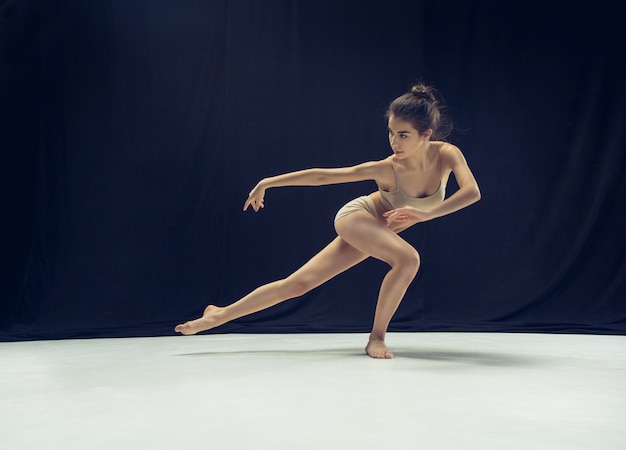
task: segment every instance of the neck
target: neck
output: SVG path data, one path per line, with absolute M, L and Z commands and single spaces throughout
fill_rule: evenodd
M 405 161 L 407 167 L 414 168 L 424 169 L 428 167 L 432 162 L 435 155 L 434 147 L 431 145 L 430 141 L 424 141 L 424 142 L 417 151 L 408 158 Z

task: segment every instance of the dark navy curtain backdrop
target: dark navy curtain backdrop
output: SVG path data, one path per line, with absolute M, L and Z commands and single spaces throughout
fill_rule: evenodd
M 624 39 L 611 8 L 577 10 L 571 3 L 475 1 L 130 0 L 1 0 L 0 5 L 0 92 L 2 167 L 2 290 L 0 294 L 0 338 L 5 340 L 169 335 L 178 322 L 199 316 L 206 304 L 227 305 L 261 284 L 286 276 L 334 238 L 332 218 L 343 202 L 375 190 L 373 182 L 268 190 L 265 209 L 258 213 L 241 211 L 249 190 L 263 177 L 302 168 L 345 166 L 389 155 L 384 115 L 388 103 L 420 79 L 440 90 L 457 130 L 448 138 L 463 150 L 481 187 L 483 200 L 467 209 L 413 228 L 402 234 L 422 253 L 422 268 L 390 326 L 391 331 L 503 331 L 625 334 L 626 326 L 625 104 Z M 367 332 L 371 326 L 378 287 L 387 267 L 379 261 L 369 260 L 304 296 L 219 328 L 213 332 Z

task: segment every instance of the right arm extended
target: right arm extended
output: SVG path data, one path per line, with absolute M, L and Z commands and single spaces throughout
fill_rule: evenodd
M 249 194 L 249 196 L 244 205 L 244 212 L 250 205 L 257 212 L 264 207 L 264 196 L 267 189 L 274 187 L 297 186 L 317 186 L 371 180 L 377 180 L 382 170 L 381 165 L 382 161 L 372 161 L 349 167 L 335 168 L 315 168 L 302 170 L 265 178 L 258 183 Z

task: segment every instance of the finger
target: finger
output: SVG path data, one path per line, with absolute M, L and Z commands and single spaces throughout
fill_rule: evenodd
M 407 215 L 396 213 L 398 214 L 390 215 L 387 218 L 387 224 L 390 224 L 394 222 L 403 222 L 409 220 L 408 216 Z
M 393 223 L 396 219 L 396 217 L 394 216 L 391 216 L 387 217 L 387 224 L 389 224 Z
M 244 204 L 243 210 L 246 211 L 250 205 L 256 211 L 258 211 L 259 206 L 259 202 L 251 197 L 249 198 L 248 198 Z M 262 204 L 262 200 L 260 203 Z
M 397 215 L 402 213 L 402 208 L 398 208 L 400 209 L 395 209 L 387 211 L 383 213 L 383 216 L 388 217 L 394 214 L 396 214 Z
M 255 211 L 258 211 L 258 202 L 252 198 L 248 198 L 245 203 L 244 206 L 243 210 L 246 211 L 249 206 L 252 206 Z

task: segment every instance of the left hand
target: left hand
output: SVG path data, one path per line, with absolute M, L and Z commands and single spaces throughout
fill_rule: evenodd
M 262 187 L 260 182 L 253 189 L 249 194 L 249 196 L 244 205 L 243 210 L 246 211 L 250 205 L 252 207 L 256 213 L 262 208 L 264 208 L 264 204 L 265 188 Z
M 424 222 L 432 219 L 434 216 L 430 211 L 426 210 L 422 210 L 412 207 L 408 206 L 406 207 L 400 208 L 388 211 L 383 214 L 386 219 L 388 226 L 395 222 L 411 222 L 415 223 Z

